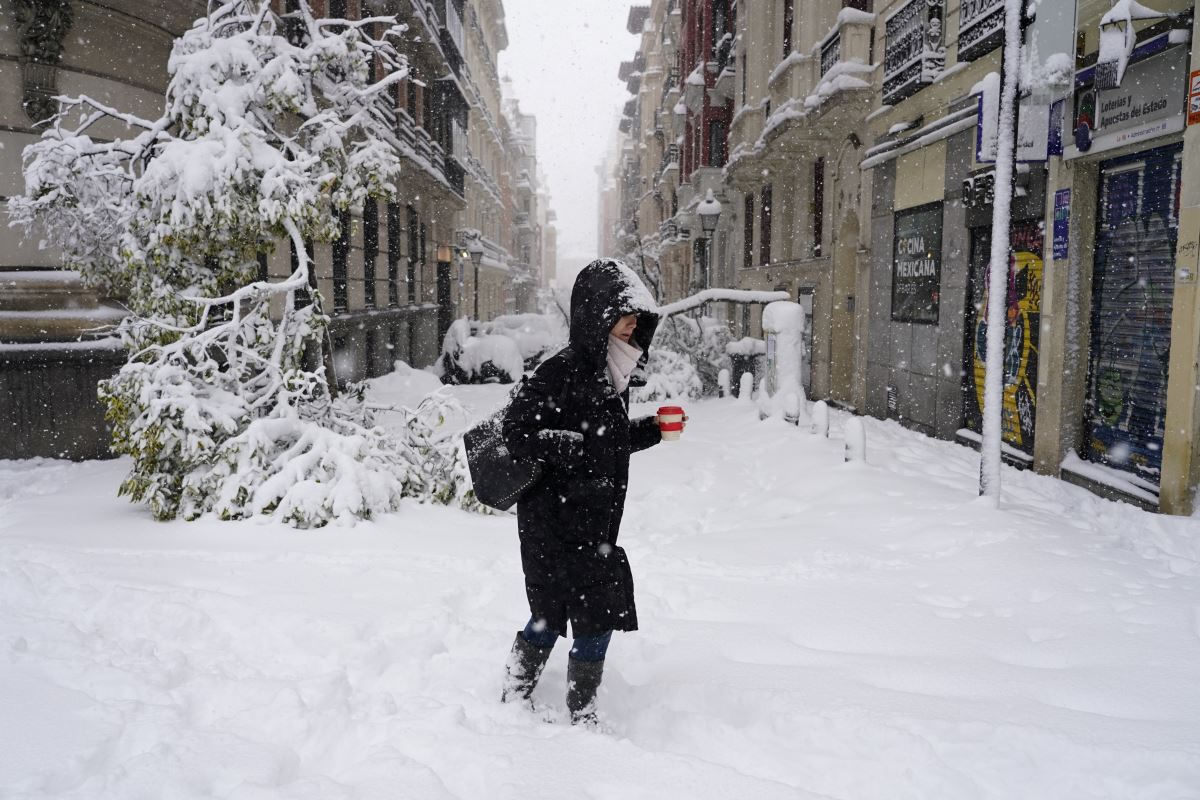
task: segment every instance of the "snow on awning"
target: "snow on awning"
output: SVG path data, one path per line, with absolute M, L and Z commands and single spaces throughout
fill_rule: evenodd
M 860 169 L 870 169 L 881 164 L 917 150 L 976 126 L 978 114 L 977 107 L 970 107 L 950 114 L 919 129 L 906 139 L 882 143 L 868 150 L 866 156 L 860 164 Z

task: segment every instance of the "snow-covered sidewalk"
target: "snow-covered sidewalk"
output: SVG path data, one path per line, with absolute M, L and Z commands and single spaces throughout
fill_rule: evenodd
M 867 419 L 868 464 L 842 464 L 841 417 L 835 413 L 830 441 L 757 417 L 751 406 L 709 400 L 692 406 L 686 438 L 635 457 L 623 542 L 634 569 L 642 631 L 614 636 L 599 701 L 610 731 L 598 734 L 563 723 L 566 647 L 560 645 L 535 695 L 552 722 L 498 702 L 503 661 L 525 610 L 514 520 L 417 505 L 371 524 L 301 533 L 272 523 L 157 523 L 114 494 L 126 463 L 0 462 L 0 797 L 309 798 L 978 798 L 1200 798 L 1200 521 L 1153 516 L 1043 477 L 1006 470 L 1004 507 L 998 511 L 975 499 L 976 453 Z M 503 387 L 456 389 L 478 416 L 503 400 Z M 404 388 L 384 380 L 378 399 L 401 398 Z

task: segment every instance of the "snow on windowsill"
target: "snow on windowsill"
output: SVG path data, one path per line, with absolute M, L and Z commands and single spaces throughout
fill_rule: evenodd
M 117 337 L 105 337 L 93 340 L 83 340 L 56 342 L 0 343 L 0 352 L 12 353 L 34 351 L 45 351 L 49 352 L 66 350 L 71 351 L 77 350 L 84 351 L 100 350 L 109 351 L 121 350 L 124 346 L 121 339 Z
M 0 284 L 30 281 L 43 281 L 50 279 L 65 281 L 74 281 L 81 280 L 80 272 L 73 270 L 51 269 L 43 270 L 22 270 L 0 271 Z

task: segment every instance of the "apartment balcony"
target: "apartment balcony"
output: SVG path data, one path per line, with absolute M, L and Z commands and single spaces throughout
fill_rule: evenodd
M 684 81 L 683 90 L 683 101 L 687 108 L 694 114 L 702 113 L 704 99 L 706 91 L 706 68 L 704 63 L 700 61 Z
M 680 0 L 668 0 L 665 28 L 667 36 L 672 41 L 677 43 L 682 41 L 682 36 L 681 32 L 682 24 L 682 13 Z
M 641 34 L 647 21 L 650 17 L 651 9 L 649 5 L 635 5 L 630 8 L 627 19 L 627 29 L 630 34 Z
M 452 158 L 447 158 L 444 163 L 443 172 L 450 187 L 460 198 L 465 198 L 465 169 L 458 161 Z
M 429 146 L 429 160 L 435 171 L 444 174 L 445 172 L 446 157 L 443 148 L 438 143 L 428 140 Z M 427 133 L 425 138 L 429 139 Z
M 875 18 L 873 14 L 844 8 L 833 27 L 808 53 L 794 53 L 778 65 L 769 78 L 770 112 L 766 117 L 761 136 L 767 140 L 776 139 L 795 127 L 808 128 L 821 119 L 822 134 L 842 116 L 863 116 L 868 104 L 875 67 L 871 63 L 871 38 Z
M 941 20 L 936 9 L 931 10 L 925 0 L 909 0 L 890 14 L 885 24 L 885 42 L 883 58 L 882 103 L 892 105 L 901 102 L 932 82 L 945 66 L 945 51 L 931 48 L 928 43 L 930 37 L 942 35 Z
M 533 229 L 530 214 L 525 212 L 519 212 L 514 215 L 514 225 L 519 233 L 531 232 Z
M 662 105 L 668 112 L 672 112 L 673 108 L 679 101 L 681 90 L 681 83 L 679 71 L 677 67 L 671 67 L 668 71 L 665 84 Z
M 709 91 L 710 98 L 715 105 L 723 105 L 734 97 L 736 80 L 736 62 L 734 50 L 734 36 L 726 34 L 714 49 L 714 60 L 716 64 L 717 77 L 713 86 Z
M 834 27 L 814 49 L 816 57 L 816 83 L 804 99 L 806 111 L 821 116 L 841 112 L 850 106 L 850 114 L 861 114 L 863 104 L 869 104 L 875 67 L 871 63 L 871 43 L 875 15 L 846 8 L 842 13 Z
M 466 50 L 466 34 L 463 22 L 464 0 L 435 0 L 434 6 L 438 13 L 441 23 L 439 38 L 449 66 L 456 75 L 462 74 Z

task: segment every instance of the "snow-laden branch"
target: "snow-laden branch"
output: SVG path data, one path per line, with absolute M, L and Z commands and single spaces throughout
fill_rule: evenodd
M 761 304 L 792 299 L 787 291 L 766 291 L 744 290 L 715 288 L 704 290 L 696 294 L 672 303 L 660 306 L 658 310 L 661 317 L 665 317 L 685 312 L 700 307 L 709 302 L 727 302 Z

